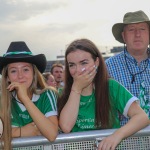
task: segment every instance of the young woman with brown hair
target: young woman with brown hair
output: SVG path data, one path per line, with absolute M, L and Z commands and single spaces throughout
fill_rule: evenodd
M 101 54 L 98 49 L 93 42 L 87 39 L 79 39 L 81 40 L 76 40 L 71 43 L 66 50 L 65 55 L 65 75 L 66 80 L 62 96 L 58 102 L 59 120 L 59 124 L 63 132 L 67 133 L 71 132 L 86 131 L 91 130 L 102 129 L 119 128 L 116 132 L 102 140 L 99 145 L 99 150 L 114 150 L 121 140 L 127 137 L 148 125 L 149 121 L 147 116 L 143 110 L 140 107 L 137 102 L 138 99 L 135 97 L 120 84 L 116 81 L 109 78 L 105 64 Z M 118 111 L 124 115 L 130 118 L 130 121 L 124 126 L 121 129 L 118 116 Z M 143 124 L 139 124 L 140 121 Z

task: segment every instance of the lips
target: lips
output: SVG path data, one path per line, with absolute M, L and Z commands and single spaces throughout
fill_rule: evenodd
M 25 81 L 19 81 L 19 83 L 25 83 Z
M 143 42 L 139 40 L 135 40 L 137 41 L 133 41 L 136 42 Z

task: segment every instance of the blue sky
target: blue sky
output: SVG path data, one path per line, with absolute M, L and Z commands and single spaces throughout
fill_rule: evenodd
M 68 44 L 72 41 L 79 38 L 87 38 L 91 40 L 99 47 L 100 51 L 104 51 L 112 46 L 118 46 L 123 45 L 116 41 L 113 36 L 111 30 L 113 24 L 120 22 L 122 22 L 124 14 L 127 12 L 132 11 L 142 10 L 150 17 L 149 0 L 140 1 L 134 0 L 0 0 L 0 55 L 5 53 L 9 45 L 13 41 L 25 41 L 28 46 L 34 54 L 42 53 L 46 54 L 47 60 L 55 60 L 57 55 L 64 54 L 65 49 Z

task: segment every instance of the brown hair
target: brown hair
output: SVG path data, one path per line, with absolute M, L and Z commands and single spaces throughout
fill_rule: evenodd
M 104 60 L 98 49 L 95 44 L 91 41 L 87 39 L 78 39 L 80 40 L 76 40 L 71 43 L 66 50 L 65 55 L 65 78 L 67 79 L 65 82 L 65 86 L 62 95 L 58 101 L 58 112 L 60 116 L 60 113 L 67 101 L 69 97 L 71 90 L 72 85 L 73 83 L 73 79 L 69 71 L 69 68 L 67 60 L 67 55 L 72 52 L 77 50 L 85 51 L 91 54 L 92 57 L 95 62 L 97 57 L 99 58 L 99 65 L 97 69 L 97 73 L 93 82 L 93 83 L 95 86 L 95 96 L 96 100 L 95 107 L 95 125 L 99 128 L 108 128 L 111 126 L 110 115 L 111 107 L 109 99 L 108 79 L 108 75 Z
M 59 67 L 63 69 L 63 65 L 60 63 L 54 63 L 51 68 L 51 72 L 53 75 L 53 70 L 55 67 Z
M 52 75 L 50 72 L 45 72 L 44 74 L 43 72 L 43 76 L 45 80 L 46 82 L 51 74 Z

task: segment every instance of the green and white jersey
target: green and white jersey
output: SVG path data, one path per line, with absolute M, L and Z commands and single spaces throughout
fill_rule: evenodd
M 57 96 L 55 92 L 50 90 L 47 90 L 45 91 L 39 95 L 33 94 L 32 101 L 35 105 L 46 117 L 53 116 L 57 115 L 57 108 L 56 104 Z M 32 122 L 33 122 L 33 120 L 23 104 L 18 100 L 17 96 L 14 96 L 16 97 L 12 99 L 12 107 L 11 111 L 12 125 L 14 127 L 19 127 L 24 126 Z
M 110 102 L 112 110 L 114 123 L 113 126 L 113 128 L 119 128 L 120 126 L 119 118 L 118 115 L 118 111 L 125 116 L 128 117 L 127 115 L 129 108 L 133 102 L 138 100 L 138 98 L 134 97 L 129 91 L 116 81 L 112 79 L 109 79 L 109 88 Z M 95 99 L 94 90 L 92 94 L 92 95 L 87 96 L 83 96 L 81 95 L 80 99 L 80 103 L 78 115 L 77 120 L 72 130 L 72 132 L 85 131 L 92 130 L 96 130 L 95 123 Z M 111 117 L 110 119 L 112 119 Z

